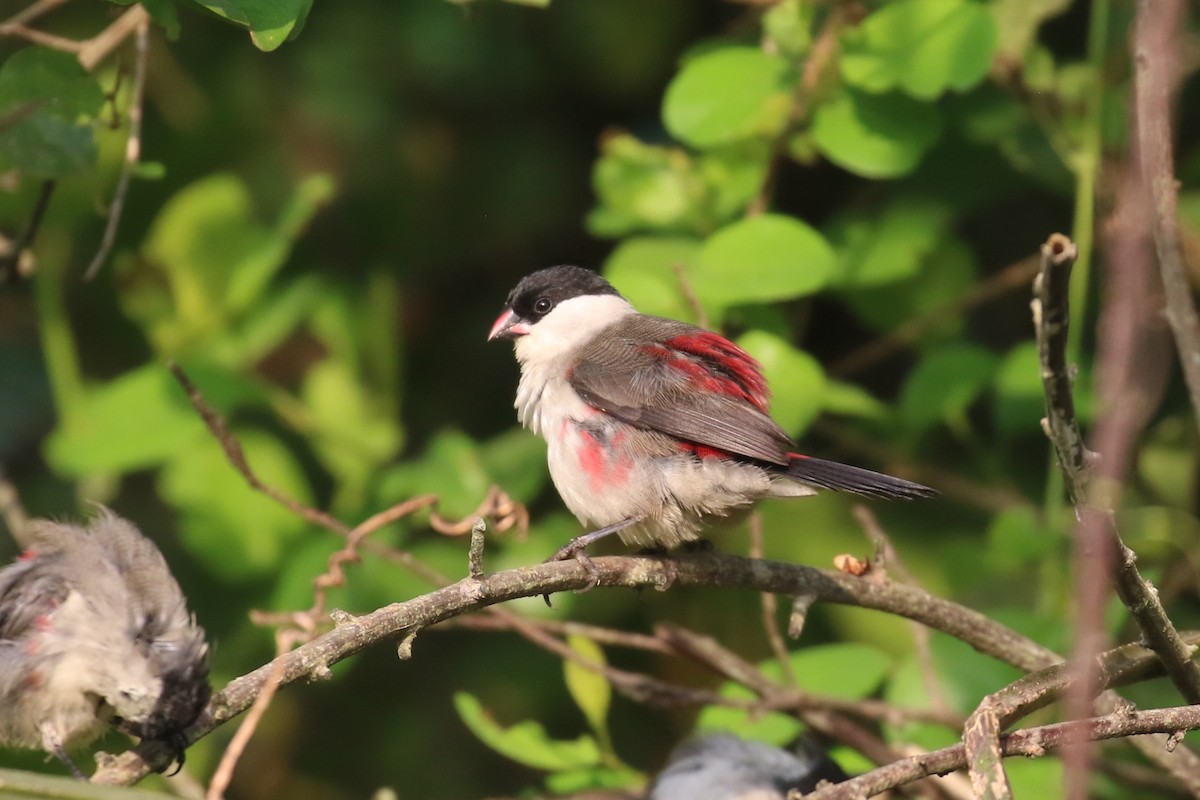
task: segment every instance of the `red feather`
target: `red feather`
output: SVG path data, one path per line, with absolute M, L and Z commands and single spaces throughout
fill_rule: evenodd
M 703 460 L 710 459 L 728 459 L 732 457 L 730 453 L 721 449 L 697 443 L 685 441 L 681 441 L 678 446 L 682 451 L 690 453 Z
M 710 331 L 673 337 L 662 344 L 645 347 L 647 352 L 663 360 L 669 367 L 685 374 L 692 383 L 702 390 L 728 395 L 747 401 L 764 413 L 768 413 L 769 390 L 758 363 L 745 351 L 720 335 Z

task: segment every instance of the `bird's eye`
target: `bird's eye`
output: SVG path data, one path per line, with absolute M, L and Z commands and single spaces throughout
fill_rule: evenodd
M 533 306 L 534 311 L 539 314 L 545 314 L 550 311 L 554 304 L 550 298 L 546 297 L 540 297 L 535 302 Z

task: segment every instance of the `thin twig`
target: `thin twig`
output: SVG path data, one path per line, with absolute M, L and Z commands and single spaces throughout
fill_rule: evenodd
M 234 770 L 281 684 L 284 668 L 284 661 L 277 657 L 271 670 L 267 677 L 261 690 L 222 756 L 205 795 L 206 800 L 222 800 L 231 781 Z M 279 648 L 285 651 L 284 644 L 280 642 Z
M 486 542 L 485 536 L 487 528 L 484 520 L 481 516 L 476 521 L 471 530 L 471 536 L 468 554 L 468 575 L 473 578 L 481 578 L 484 574 L 484 566 L 483 562 Z
M 63 37 L 46 33 L 36 29 L 30 28 L 20 22 L 8 22 L 0 24 L 0 36 L 9 36 L 54 50 L 78 55 L 85 43 Z
M 1042 247 L 1041 268 L 1034 282 L 1034 299 L 1031 304 L 1047 412 L 1043 425 L 1044 431 L 1058 453 L 1068 493 L 1077 505 L 1086 500 L 1086 484 L 1096 457 L 1085 445 L 1078 425 L 1073 394 L 1073 367 L 1066 362 L 1066 344 L 1069 336 L 1068 323 L 1069 317 L 1068 300 L 1071 268 L 1077 255 L 1075 244 L 1065 235 L 1053 234 Z
M 778 627 L 777 618 L 778 606 L 776 596 L 770 593 L 760 594 L 762 622 L 765 635 L 779 665 L 786 684 L 794 687 L 797 683 L 797 677 L 786 644 Z M 756 512 L 751 514 L 749 522 L 750 540 L 749 555 L 753 558 L 764 558 L 762 520 L 761 515 Z
M 822 25 L 802 70 L 800 79 L 793 93 L 789 117 L 783 131 L 772 142 L 766 171 L 758 192 L 748 206 L 745 216 L 752 217 L 765 212 L 769 206 L 773 195 L 778 174 L 786 149 L 786 144 L 792 132 L 806 117 L 830 65 L 835 63 L 839 48 L 841 31 L 852 15 L 843 4 L 832 8 Z
M 1173 145 L 1173 106 L 1179 80 L 1179 51 L 1181 34 L 1186 28 L 1186 4 L 1180 0 L 1139 0 L 1134 28 L 1135 112 L 1139 161 L 1150 186 L 1154 210 L 1154 237 L 1166 298 L 1166 317 L 1174 335 L 1181 365 L 1197 422 L 1200 427 L 1200 319 L 1193 301 L 1178 230 L 1178 183 L 1175 175 Z
M 129 8 L 96 36 L 81 43 L 77 57 L 84 69 L 90 72 L 114 51 L 131 35 L 140 30 L 142 26 L 148 25 L 150 21 L 149 13 L 138 3 Z
M 890 538 L 871 509 L 864 505 L 856 504 L 852 510 L 855 518 L 874 543 L 878 560 L 885 564 L 887 573 L 903 582 L 918 587 L 922 586 L 903 563 Z M 925 691 L 933 708 L 939 712 L 949 713 L 949 705 L 942 690 L 942 683 L 933 658 L 929 628 L 910 621 L 909 625 Z
M 19 277 L 21 270 L 21 257 L 32 245 L 39 230 L 55 188 L 57 184 L 57 180 L 45 180 L 41 184 L 29 221 L 24 229 L 10 244 L 11 251 L 0 260 L 0 286 Z M 26 104 L 25 108 L 37 108 L 37 102 Z
M 15 14 L 11 17 L 4 21 L 3 25 L 20 24 L 28 24 L 52 10 L 64 4 L 68 0 L 38 0 Z
M 1017 731 L 1002 738 L 1000 749 L 1002 756 L 1041 757 L 1070 743 L 1083 740 L 1094 741 L 1125 737 L 1135 737 L 1151 733 L 1173 733 L 1200 728 L 1200 706 L 1193 705 L 1173 708 L 1114 713 L 1106 716 L 1053 724 Z M 859 800 L 934 774 L 943 774 L 966 767 L 966 753 L 963 744 L 957 745 L 899 761 L 804 796 L 804 800 Z
M 82 277 L 84 281 L 91 281 L 98 273 L 111 251 L 122 214 L 132 174 L 140 161 L 143 112 L 149 45 L 150 17 L 140 5 L 135 5 L 121 18 L 130 17 L 135 28 L 135 66 L 128 113 L 129 129 L 124 158 L 99 248 Z M 79 60 L 84 61 L 85 54 L 81 52 Z M 134 11 L 141 11 L 139 15 L 131 16 Z
M 267 496 L 308 522 L 336 533 L 343 537 L 349 537 L 353 529 L 326 512 L 306 506 L 281 491 L 262 482 L 251 468 L 240 444 L 230 432 L 224 418 L 209 405 L 199 390 L 177 363 L 168 361 L 167 366 L 186 393 L 193 407 L 222 447 L 227 459 L 238 473 L 245 479 L 251 488 Z

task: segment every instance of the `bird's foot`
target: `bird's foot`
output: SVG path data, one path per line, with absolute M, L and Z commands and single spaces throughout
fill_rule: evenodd
M 545 563 L 574 559 L 583 567 L 589 578 L 587 585 L 575 590 L 579 593 L 588 592 L 599 584 L 600 577 L 598 569 L 586 552 L 586 548 L 595 542 L 639 522 L 641 518 L 630 518 L 606 527 L 586 533 L 573 539 L 553 554 Z M 549 594 L 543 594 L 543 599 L 547 606 L 551 606 Z
M 87 782 L 87 777 L 74 763 L 70 758 L 64 746 L 63 738 L 50 722 L 42 722 L 41 729 L 44 749 L 49 753 L 58 758 L 69 770 L 75 779 Z

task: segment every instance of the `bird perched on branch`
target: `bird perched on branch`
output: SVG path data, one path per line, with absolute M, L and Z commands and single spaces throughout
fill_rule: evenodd
M 648 800 L 785 800 L 791 791 L 808 794 L 824 780 L 835 784 L 849 777 L 819 746 L 809 740 L 801 740 L 798 752 L 793 753 L 758 741 L 745 740 L 731 734 L 714 734 L 684 742 L 674 750 L 667 765 L 656 779 Z
M 907 499 L 933 496 L 933 489 L 889 475 L 800 454 L 788 434 L 768 414 L 769 391 L 759 365 L 746 352 L 719 334 L 682 322 L 640 314 L 599 274 L 575 266 L 557 266 L 535 272 L 518 282 L 487 338 L 513 340 L 521 374 L 515 405 L 521 422 L 547 440 L 549 473 L 566 506 L 590 531 L 558 551 L 556 558 L 578 557 L 588 568 L 584 547 L 616 531 L 625 543 L 666 549 L 697 538 L 707 521 L 746 510 L 759 498 L 809 496 L 822 488 L 874 497 Z
M 0 571 L 0 745 L 46 750 L 64 762 L 78 778 L 83 776 L 68 757 L 69 750 L 89 744 L 111 725 L 142 739 L 162 741 L 172 747 L 182 765 L 183 731 L 196 720 L 210 698 L 206 636 L 187 609 L 186 600 L 158 548 L 131 524 L 105 508 L 86 527 L 43 520 L 31 521 L 32 546 L 12 564 Z

